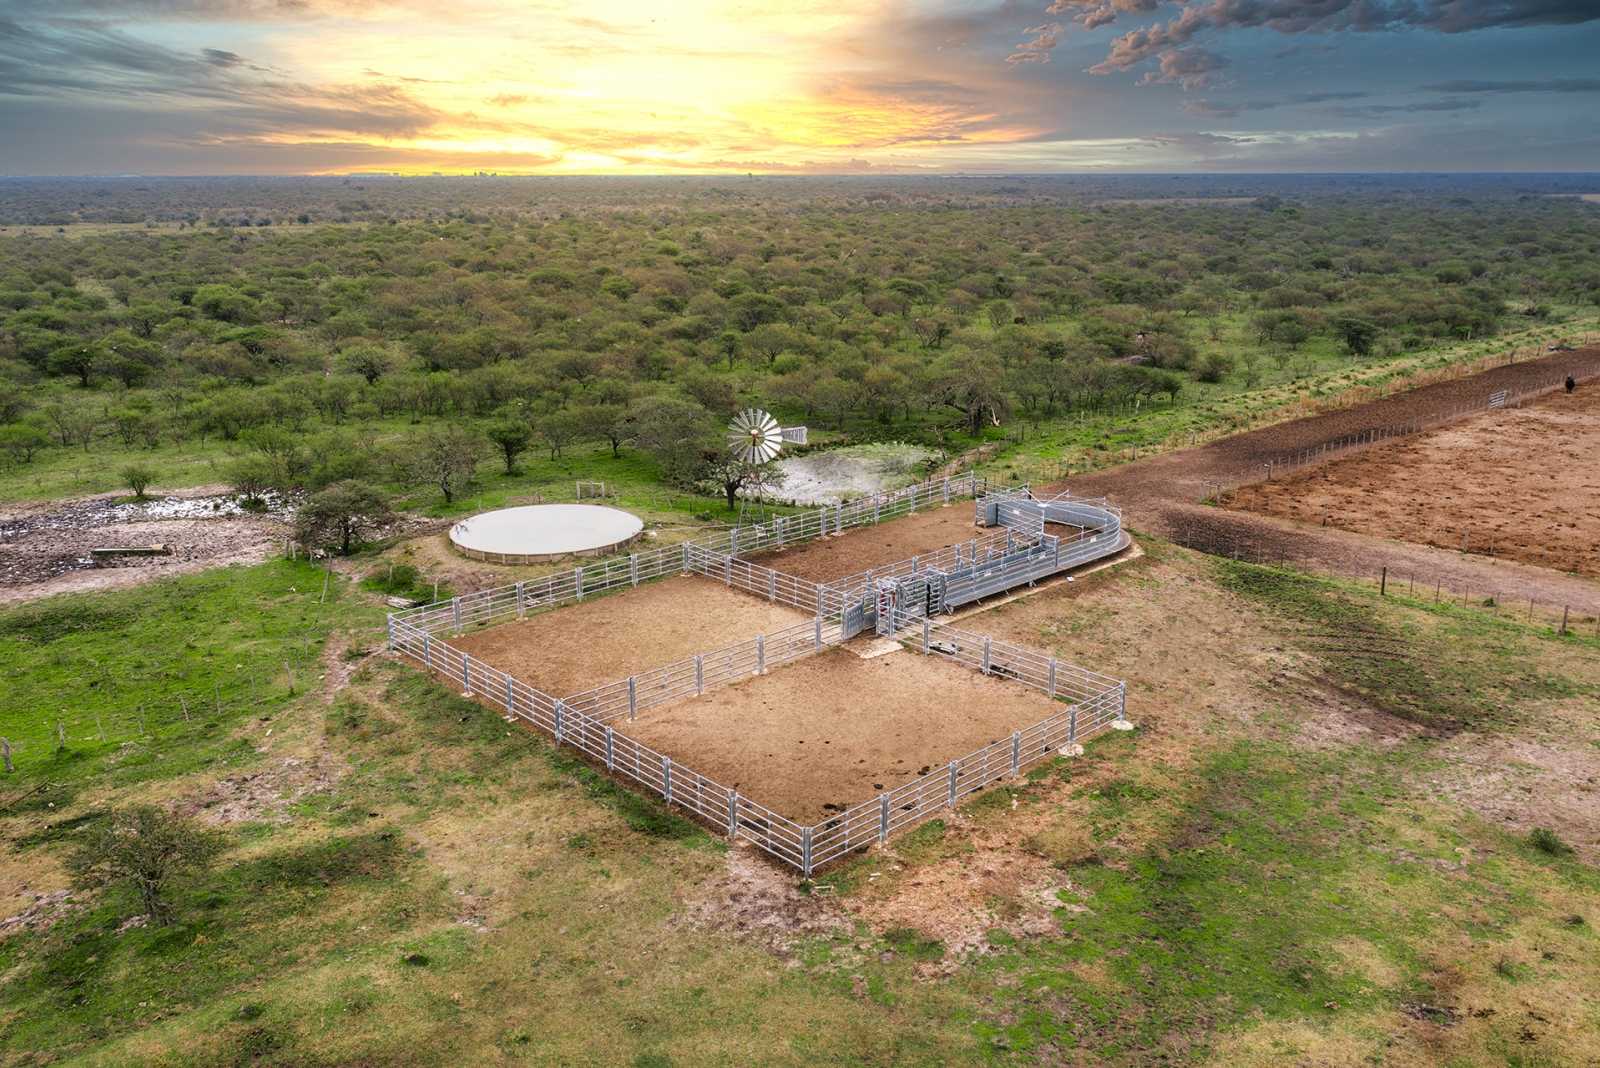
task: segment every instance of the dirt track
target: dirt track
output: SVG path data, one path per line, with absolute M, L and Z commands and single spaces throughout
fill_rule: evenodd
M 1580 390 L 1600 390 L 1600 346 L 1591 346 L 1436 384 L 1353 408 L 1293 421 L 1074 478 L 1049 489 L 1110 498 L 1123 508 L 1129 526 L 1209 551 L 1228 552 L 1232 548 L 1344 573 L 1374 575 L 1382 565 L 1450 586 L 1500 593 L 1505 597 L 1600 610 L 1600 587 L 1588 579 L 1527 565 L 1247 513 L 1225 511 L 1198 503 L 1214 483 L 1236 484 L 1265 461 L 1366 429 L 1403 423 L 1429 411 L 1484 401 L 1495 389 L 1526 390 L 1541 384 L 1556 385 L 1569 370 L 1585 382 Z

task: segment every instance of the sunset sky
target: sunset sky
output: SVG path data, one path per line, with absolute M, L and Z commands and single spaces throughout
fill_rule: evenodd
M 1600 0 L 1031 0 L 997 3 L 776 0 L 569 4 L 528 0 L 409 0 L 0 0 L 0 174 L 232 174 L 473 171 L 576 173 L 1305 170 L 1600 170 Z

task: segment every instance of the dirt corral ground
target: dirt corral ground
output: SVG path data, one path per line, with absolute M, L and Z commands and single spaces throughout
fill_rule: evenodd
M 1465 421 L 1375 447 L 1298 475 L 1240 488 L 1228 503 L 1242 510 L 1422 544 L 1494 555 L 1592 576 L 1600 574 L 1600 389 L 1590 386 L 1571 395 L 1552 394 L 1523 408 L 1488 411 Z
M 0 605 L 66 592 L 128 586 L 155 578 L 227 564 L 260 562 L 282 546 L 288 529 L 280 517 L 243 512 L 230 496 L 202 489 L 137 503 L 116 495 L 102 495 L 69 502 L 14 506 L 0 517 Z M 167 545 L 170 555 L 120 557 L 108 566 L 95 567 L 90 555 L 93 548 L 145 546 Z
M 526 619 L 449 639 L 450 644 L 554 697 L 568 697 L 599 685 L 808 620 L 806 614 L 741 593 L 699 576 L 678 576 L 536 615 Z
M 794 576 L 820 582 L 941 549 L 958 542 L 964 542 L 983 532 L 974 525 L 974 506 L 971 500 L 959 500 L 881 523 L 851 529 L 840 535 L 831 535 L 796 546 L 742 557 Z
M 764 675 L 645 714 L 625 727 L 626 734 L 793 820 L 809 822 L 929 772 L 1066 708 L 1037 692 L 936 657 L 901 650 L 863 659 L 854 643 L 779 667 Z

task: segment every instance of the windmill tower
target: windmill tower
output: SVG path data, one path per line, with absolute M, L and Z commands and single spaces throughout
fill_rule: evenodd
M 761 409 L 749 408 L 737 413 L 728 425 L 727 436 L 730 453 L 737 461 L 758 469 L 777 457 L 785 444 L 807 444 L 807 427 L 782 427 L 771 414 Z M 759 522 L 766 518 L 761 483 L 756 481 L 757 492 L 754 519 Z M 741 498 L 739 525 L 744 527 L 749 502 Z

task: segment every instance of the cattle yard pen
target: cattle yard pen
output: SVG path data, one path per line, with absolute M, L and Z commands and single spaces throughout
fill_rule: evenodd
M 1043 653 L 952 626 L 935 616 L 963 602 L 1120 551 L 1127 543 L 1117 512 L 1104 502 L 1062 498 L 1036 502 L 1026 488 L 986 495 L 981 478 L 970 476 L 913 487 L 619 559 L 389 615 L 389 648 L 459 685 L 464 693 L 531 725 L 705 822 L 754 845 L 809 876 L 819 867 L 927 819 L 971 794 L 1093 736 L 1124 716 L 1126 689 L 1122 682 L 1057 660 Z M 1038 721 L 812 824 L 801 824 L 627 736 L 625 725 L 647 710 L 694 698 L 848 642 L 870 624 L 889 642 L 1037 691 L 1060 708 Z M 452 645 L 448 636 L 683 571 L 703 575 L 737 589 L 814 614 L 811 619 L 563 697 L 553 697 Z M 1000 526 L 969 543 L 830 584 L 819 584 L 737 558 L 740 553 L 780 547 L 969 496 L 977 498 L 977 520 Z M 1071 541 L 1043 533 L 1045 522 L 1070 522 L 1081 530 Z M 931 575 L 945 598 L 929 597 Z M 908 701 L 938 699 L 911 691 Z M 909 583 L 921 600 L 904 598 Z

